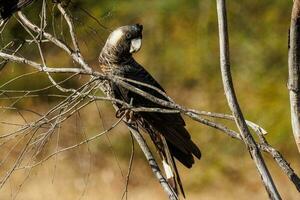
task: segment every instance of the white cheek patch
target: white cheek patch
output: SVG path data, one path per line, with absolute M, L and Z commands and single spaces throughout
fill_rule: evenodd
M 139 38 L 131 40 L 130 53 L 132 53 L 136 52 L 141 48 L 142 40 L 141 38 Z
M 123 34 L 122 30 L 118 29 L 119 30 L 115 30 L 114 33 L 113 31 L 108 40 L 108 43 L 112 45 L 116 45 L 123 35 Z

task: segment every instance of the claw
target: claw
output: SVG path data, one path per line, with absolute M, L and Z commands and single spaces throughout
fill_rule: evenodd
M 124 116 L 125 120 L 128 124 L 130 124 L 135 127 L 137 127 L 137 123 L 135 113 L 134 115 L 134 111 L 130 110 L 131 109 L 124 107 L 122 107 L 118 109 L 116 113 L 116 118 L 120 118 Z M 130 104 L 131 105 L 132 105 L 133 99 L 131 99 Z
M 116 113 L 116 118 L 120 118 L 126 113 L 128 109 L 127 109 L 123 107 L 119 109 L 118 109 Z
M 127 110 L 126 115 L 125 117 L 128 122 L 128 123 L 132 123 L 132 122 L 136 121 L 136 119 L 134 115 L 134 112 L 130 110 Z
M 137 127 L 136 117 L 135 116 L 134 111 L 131 110 L 127 108 L 121 107 L 123 108 L 118 109 L 116 113 L 116 118 L 120 118 L 124 116 L 125 120 L 128 124 L 130 124 L 135 127 Z

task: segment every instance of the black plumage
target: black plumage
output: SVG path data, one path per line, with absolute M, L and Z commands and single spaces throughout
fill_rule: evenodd
M 1 25 L 7 20 L 16 12 L 27 6 L 36 0 L 0 0 L 0 25 Z
M 176 113 L 142 112 L 134 113 L 134 117 L 139 127 L 146 131 L 150 136 L 164 162 L 172 168 L 173 177 L 167 174 L 170 184 L 177 190 L 176 186 L 178 183 L 183 193 L 183 191 L 181 183 L 173 156 L 184 165 L 189 168 L 194 164 L 194 155 L 200 160 L 201 154 L 199 149 L 191 139 L 191 136 L 185 128 L 185 123 L 180 114 Z M 135 25 L 123 26 L 112 32 L 109 37 L 99 56 L 100 65 L 105 73 L 110 73 L 126 79 L 130 79 L 139 82 L 153 86 L 164 92 L 164 90 L 157 82 L 141 65 L 136 62 L 132 56 L 132 54 L 139 50 L 141 46 L 142 32 L 142 26 L 137 24 Z M 140 95 L 112 82 L 111 81 L 110 86 L 114 97 L 129 103 L 136 107 L 165 108 L 165 107 L 151 101 Z M 169 101 L 166 97 L 159 92 L 149 87 L 127 81 L 132 85 L 158 98 Z M 117 104 L 120 109 L 122 106 Z

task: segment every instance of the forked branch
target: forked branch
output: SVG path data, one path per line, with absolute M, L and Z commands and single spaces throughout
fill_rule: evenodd
M 40 36 L 39 40 L 31 41 L 37 43 L 45 40 L 67 53 L 67 55 L 80 66 L 71 68 L 58 66 L 52 67 L 48 67 L 45 62 L 41 63 L 2 51 L 0 51 L 0 57 L 7 61 L 25 64 L 42 73 L 69 73 L 73 76 L 80 75 L 90 76 L 90 80 L 77 89 L 71 88 L 67 88 L 60 92 L 64 92 L 63 99 L 60 103 L 48 111 L 45 115 L 41 115 L 39 119 L 32 123 L 22 126 L 17 130 L 0 137 L 0 140 L 9 140 L 15 136 L 25 135 L 38 129 L 47 129 L 55 130 L 58 126 L 75 113 L 86 106 L 95 101 L 108 101 L 121 104 L 127 109 L 136 112 L 148 112 L 181 113 L 200 123 L 221 131 L 231 137 L 245 142 L 250 149 L 256 162 L 260 167 L 259 169 L 263 176 L 270 194 L 275 195 L 274 199 L 280 199 L 270 177 L 262 159 L 259 149 L 269 153 L 275 160 L 283 171 L 291 180 L 299 190 L 300 186 L 300 182 L 298 177 L 293 170 L 279 152 L 267 143 L 263 135 L 266 131 L 262 128 L 254 123 L 249 121 L 245 121 L 239 108 L 235 97 L 230 75 L 229 60 L 229 52 L 226 56 L 226 37 L 223 35 L 224 46 L 220 46 L 223 52 L 222 67 L 222 71 L 224 82 L 228 91 L 228 99 L 233 112 L 233 115 L 200 111 L 189 109 L 177 104 L 168 96 L 163 92 L 156 88 L 152 88 L 166 97 L 169 101 L 158 98 L 137 88 L 129 83 L 140 84 L 131 80 L 125 80 L 116 76 L 108 76 L 104 75 L 100 72 L 94 71 L 84 59 L 80 52 L 80 47 L 77 38 L 72 18 L 59 3 L 58 8 L 64 19 L 67 23 L 71 40 L 71 45 L 58 39 L 50 33 L 46 32 L 44 27 L 40 27 L 31 22 L 25 15 L 19 12 L 18 15 L 22 25 L 32 32 Z M 165 107 L 164 109 L 160 108 L 155 108 L 133 107 L 125 102 L 112 98 L 109 94 L 108 88 L 104 87 L 109 80 L 156 103 Z M 168 197 L 173 200 L 178 198 L 163 176 L 158 165 L 144 139 L 138 130 L 130 124 L 126 124 L 141 148 L 156 178 L 160 183 Z M 12 174 L 13 170 L 37 166 L 56 154 L 61 153 L 79 146 L 95 139 L 106 133 L 106 130 L 104 132 L 77 144 L 55 152 L 39 162 L 25 167 L 19 166 L 18 162 L 11 172 Z M 240 131 L 240 133 L 230 129 L 222 124 L 209 120 L 203 117 L 210 117 L 236 121 Z M 45 140 L 49 138 L 52 132 L 46 130 L 33 144 L 45 143 Z M 260 137 L 260 143 L 256 144 L 251 135 L 247 126 L 254 130 Z M 14 97 L 16 101 L 26 96 L 32 95 L 32 91 L 19 91 L 20 95 Z M 5 94 L 16 93 L 16 91 L 1 90 L 0 86 L 0 93 Z M 96 95 L 98 89 L 106 95 L 102 96 Z M 226 23 L 226 17 L 221 15 L 222 23 Z M 52 83 L 55 88 L 60 82 Z M 223 1 L 218 1 L 218 9 L 220 9 L 219 5 Z M 222 26 L 222 30 L 225 31 L 226 27 Z M 143 84 L 146 87 L 154 87 L 152 86 Z M 9 108 L 10 109 L 14 108 L 12 104 Z M 112 128 L 117 125 L 118 121 Z M 220 10 L 221 13 L 225 11 Z

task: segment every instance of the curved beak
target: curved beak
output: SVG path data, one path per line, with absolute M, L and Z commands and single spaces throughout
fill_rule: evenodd
M 136 38 L 131 40 L 130 53 L 134 53 L 140 50 L 142 43 L 142 39 L 140 38 Z

